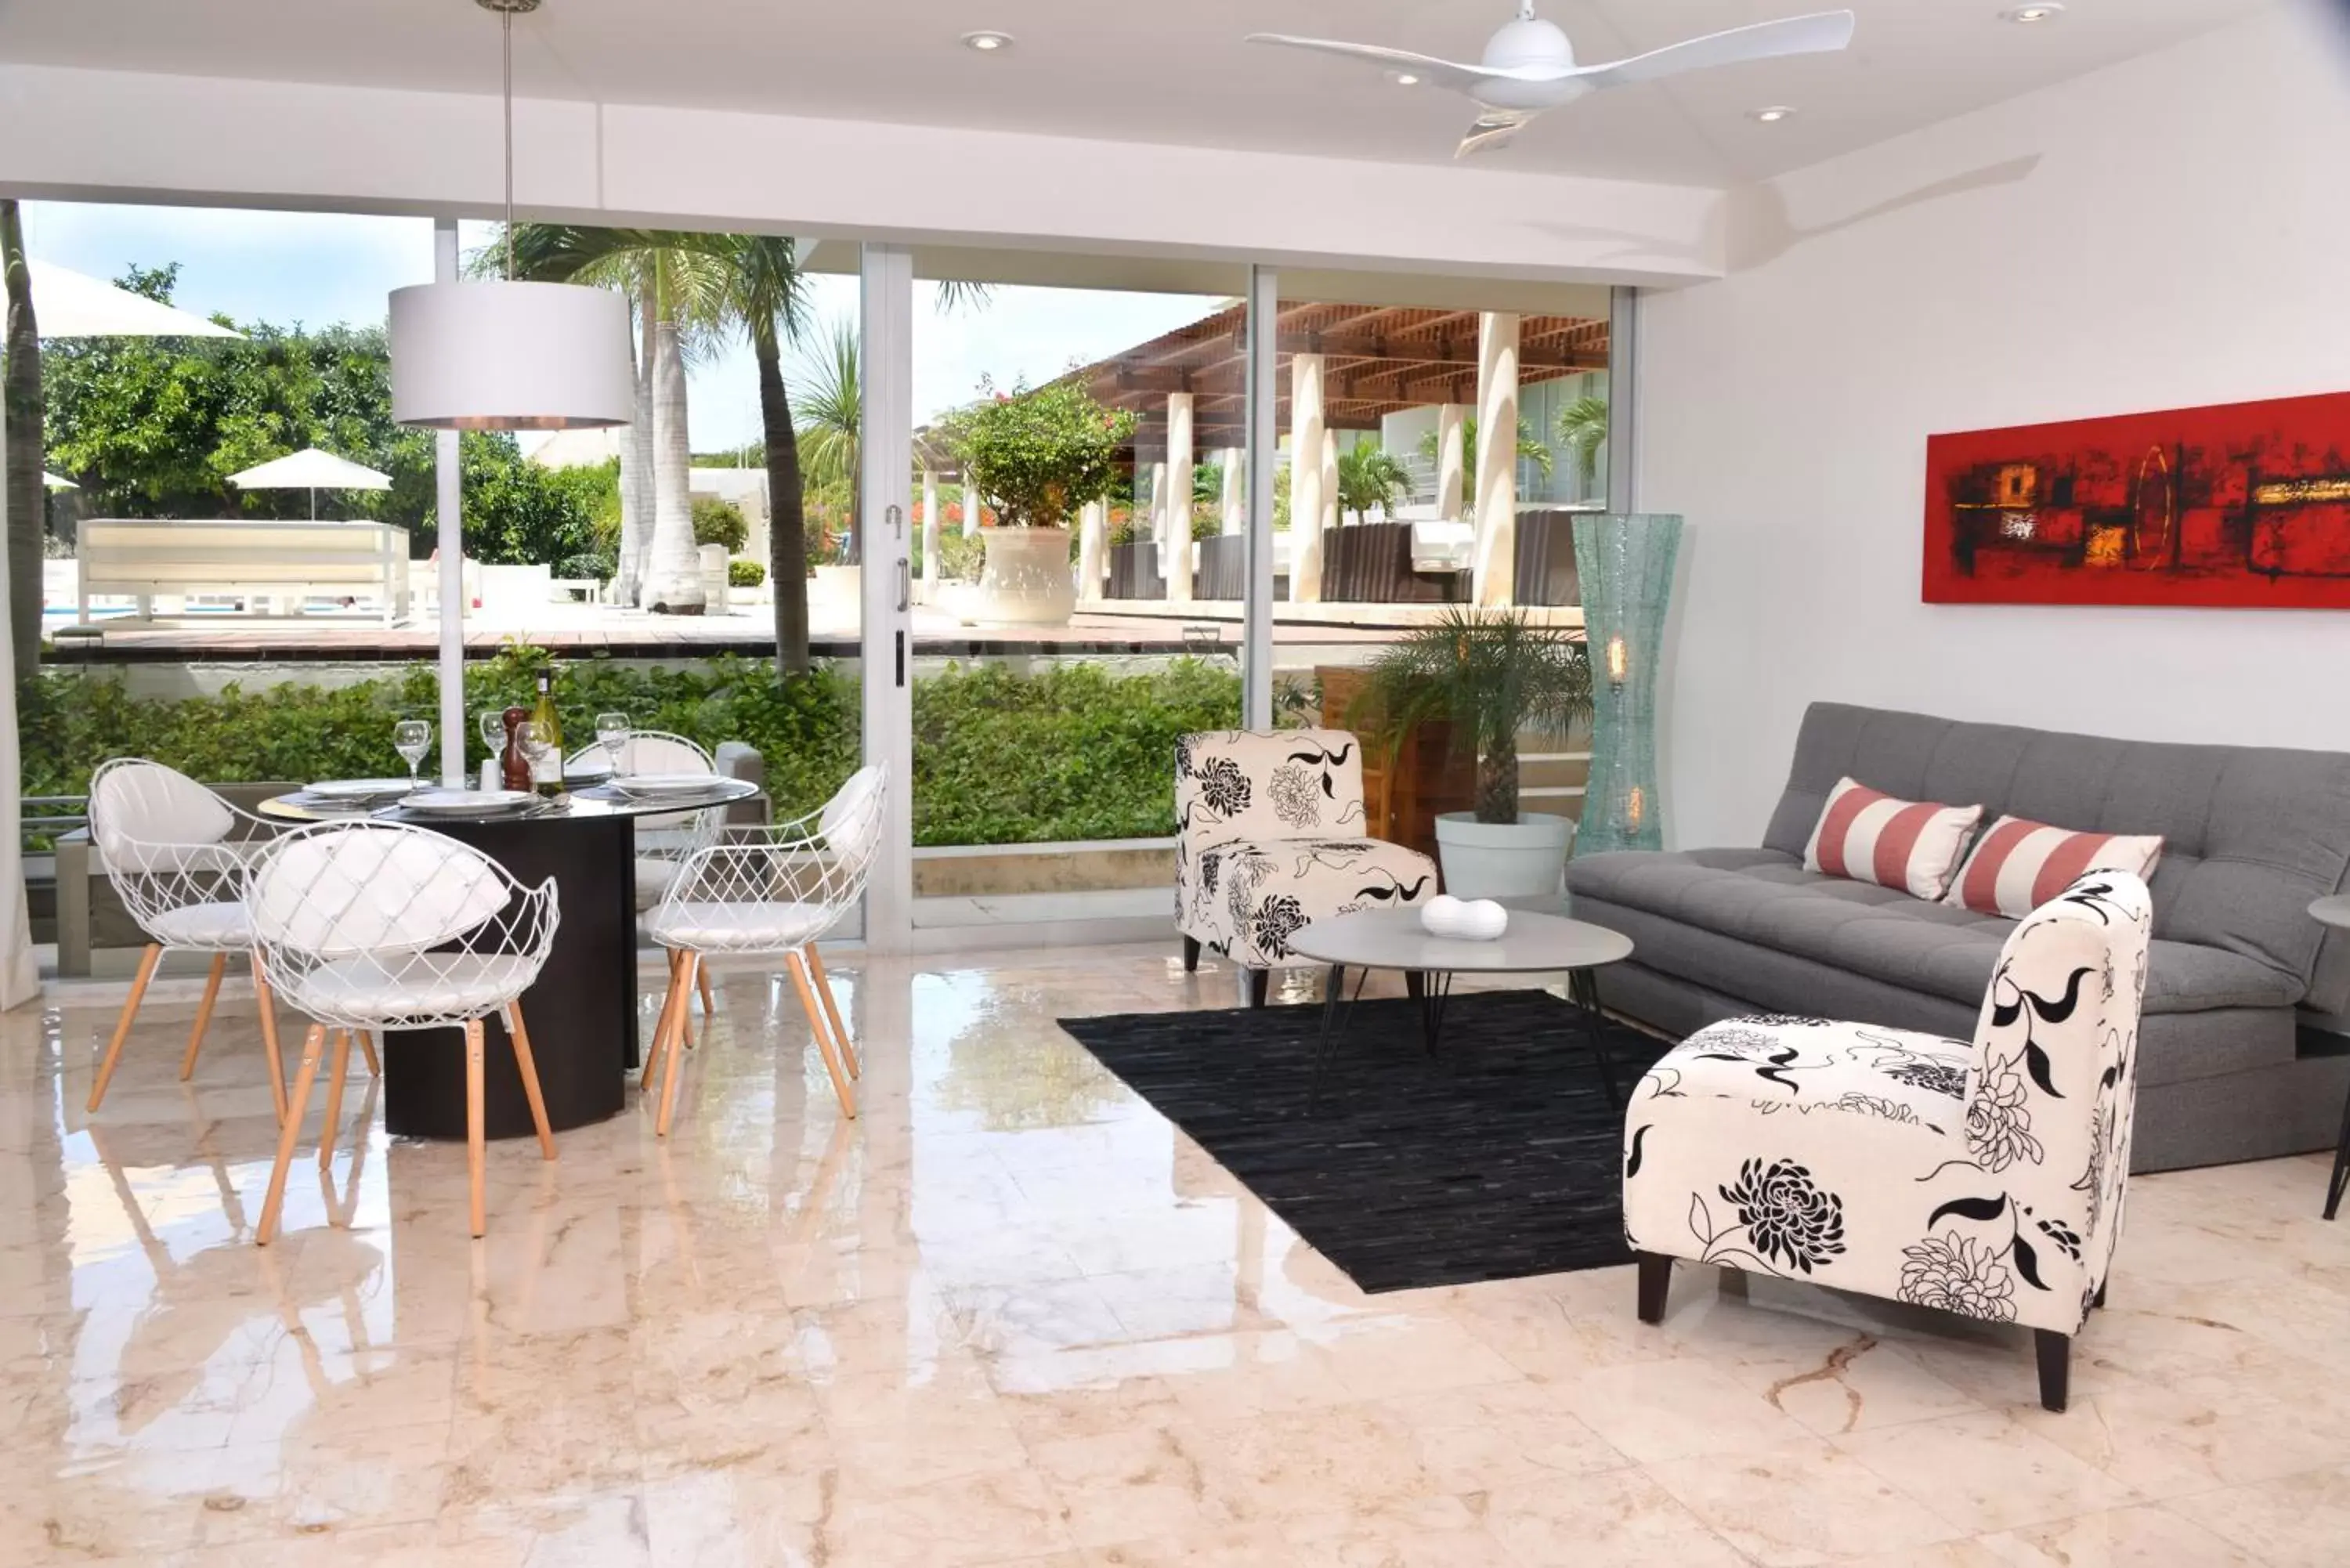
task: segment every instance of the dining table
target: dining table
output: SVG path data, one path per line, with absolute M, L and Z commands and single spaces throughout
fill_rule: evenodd
M 428 828 L 481 850 L 526 888 L 555 881 L 559 920 L 546 964 L 521 1000 L 550 1127 L 558 1131 L 610 1118 L 623 1107 L 628 1073 L 639 1063 L 637 956 L 637 829 L 641 820 L 724 808 L 761 793 L 752 782 L 712 774 L 707 791 L 637 794 L 604 774 L 528 806 L 469 815 L 410 809 L 399 801 L 356 805 L 317 786 L 268 799 L 256 809 L 267 818 L 288 823 L 375 820 Z M 452 1140 L 467 1137 L 465 1056 L 462 1029 L 391 1031 L 381 1053 L 386 1130 L 393 1136 Z M 535 1136 L 534 1121 L 501 1017 L 487 1018 L 484 1133 L 491 1139 Z

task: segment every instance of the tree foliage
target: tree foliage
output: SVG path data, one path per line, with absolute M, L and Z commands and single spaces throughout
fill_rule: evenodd
M 1410 491 L 1410 474 L 1400 461 L 1367 436 L 1339 455 L 1337 464 L 1338 502 L 1341 508 L 1364 519 L 1374 507 L 1391 510 Z
M 748 524 L 741 509 L 733 502 L 712 495 L 697 495 L 692 498 L 691 510 L 696 546 L 715 544 L 724 545 L 730 556 L 741 553 L 747 544 L 749 535 Z
M 1004 525 L 1060 527 L 1086 503 L 1105 497 L 1112 488 L 1119 450 L 1131 439 L 1136 421 L 1132 411 L 1107 410 L 1073 378 L 1039 388 L 988 396 L 948 421 L 964 466 L 966 486 L 992 499 Z

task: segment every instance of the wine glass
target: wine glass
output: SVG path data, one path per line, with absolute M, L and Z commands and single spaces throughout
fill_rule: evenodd
M 629 715 L 623 712 L 613 711 L 598 714 L 594 722 L 599 746 L 609 763 L 615 777 L 625 777 L 629 772 L 629 740 L 631 722 Z
M 408 763 L 411 792 L 419 787 L 419 769 L 432 742 L 432 726 L 426 721 L 411 719 L 397 722 L 394 728 L 394 746 L 399 754 Z
M 506 743 L 504 723 L 504 710 L 498 706 L 484 710 L 478 716 L 479 732 L 492 761 L 495 762 L 502 756 Z
M 544 781 L 545 764 L 556 751 L 556 738 L 548 726 L 534 720 L 525 722 L 516 729 L 516 740 L 535 781 L 538 781 L 543 793 L 554 794 L 555 790 L 546 788 Z

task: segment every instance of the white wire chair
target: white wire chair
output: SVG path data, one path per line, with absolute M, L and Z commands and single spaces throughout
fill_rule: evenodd
M 688 999 L 708 957 L 782 956 L 789 971 L 846 1116 L 857 1116 L 853 1082 L 862 1069 L 815 944 L 855 907 L 863 893 L 882 831 L 887 791 L 887 772 L 877 764 L 859 769 L 824 806 L 789 823 L 736 830 L 727 842 L 702 849 L 687 861 L 646 924 L 649 936 L 671 953 L 671 978 L 643 1079 L 648 1095 L 659 1097 L 656 1136 L 667 1136 L 677 1093 Z
M 253 940 L 243 897 L 243 877 L 249 859 L 284 829 L 238 808 L 182 773 L 142 758 L 117 758 L 103 763 L 92 775 L 88 795 L 91 838 L 115 894 L 149 940 L 87 1101 L 89 1113 L 99 1109 L 150 983 L 165 951 L 174 950 L 211 953 L 209 974 L 181 1065 L 182 1082 L 193 1075 L 230 955 L 244 953 L 252 966 L 275 1109 L 283 1119 L 286 1095 L 273 998 Z
M 255 1238 L 265 1245 L 276 1232 L 292 1154 L 330 1028 L 336 1039 L 318 1158 L 323 1166 L 331 1155 L 352 1032 L 462 1028 L 465 1043 L 471 1226 L 476 1238 L 484 1232 L 484 1018 L 503 1012 L 545 1159 L 556 1154 L 518 1000 L 546 961 L 560 918 L 555 880 L 526 888 L 481 851 L 427 829 L 380 822 L 321 824 L 286 834 L 256 859 L 248 880 L 247 905 L 265 971 L 279 995 L 315 1019 L 307 1034 Z
M 724 806 L 644 815 L 634 824 L 633 908 L 641 916 L 658 904 L 689 857 L 720 840 L 724 832 Z M 716 777 L 721 774 L 712 754 L 690 738 L 663 731 L 630 731 L 625 739 L 629 772 L 643 774 L 702 774 Z M 617 772 L 621 763 L 600 739 L 567 758 L 567 773 L 602 763 Z M 706 1017 L 715 1009 L 706 975 L 702 981 L 701 998 Z

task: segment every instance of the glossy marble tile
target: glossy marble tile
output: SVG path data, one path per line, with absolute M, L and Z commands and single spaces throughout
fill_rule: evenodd
M 297 1161 L 277 1244 L 251 1244 L 276 1134 L 246 991 L 229 985 L 194 1080 L 175 1075 L 197 988 L 173 981 L 152 992 L 102 1115 L 79 1110 L 121 991 L 82 985 L 0 1031 L 0 1563 L 155 1563 L 166 1568 L 1527 1568 L 1850 1563 L 1929 1568 L 2338 1563 L 2350 1525 L 2350 1230 L 2314 1218 L 2324 1162 L 2304 1158 L 2139 1180 L 2112 1299 L 2078 1344 L 2072 1412 L 2038 1410 L 2028 1337 L 1772 1281 L 1725 1293 L 1703 1270 L 1679 1271 L 1662 1327 L 1636 1322 L 1627 1269 L 1368 1297 L 1173 1126 L 1052 1027 L 1073 1012 L 1229 1006 L 1230 974 L 1185 975 L 1163 950 L 1114 947 L 833 964 L 868 1058 L 859 1119 L 840 1117 L 789 992 L 754 969 L 727 973 L 664 1142 L 634 1101 L 613 1121 L 564 1134 L 552 1168 L 523 1139 L 490 1150 L 490 1236 L 467 1237 L 463 1149 L 385 1137 L 380 1087 L 354 1063 L 334 1159 Z

